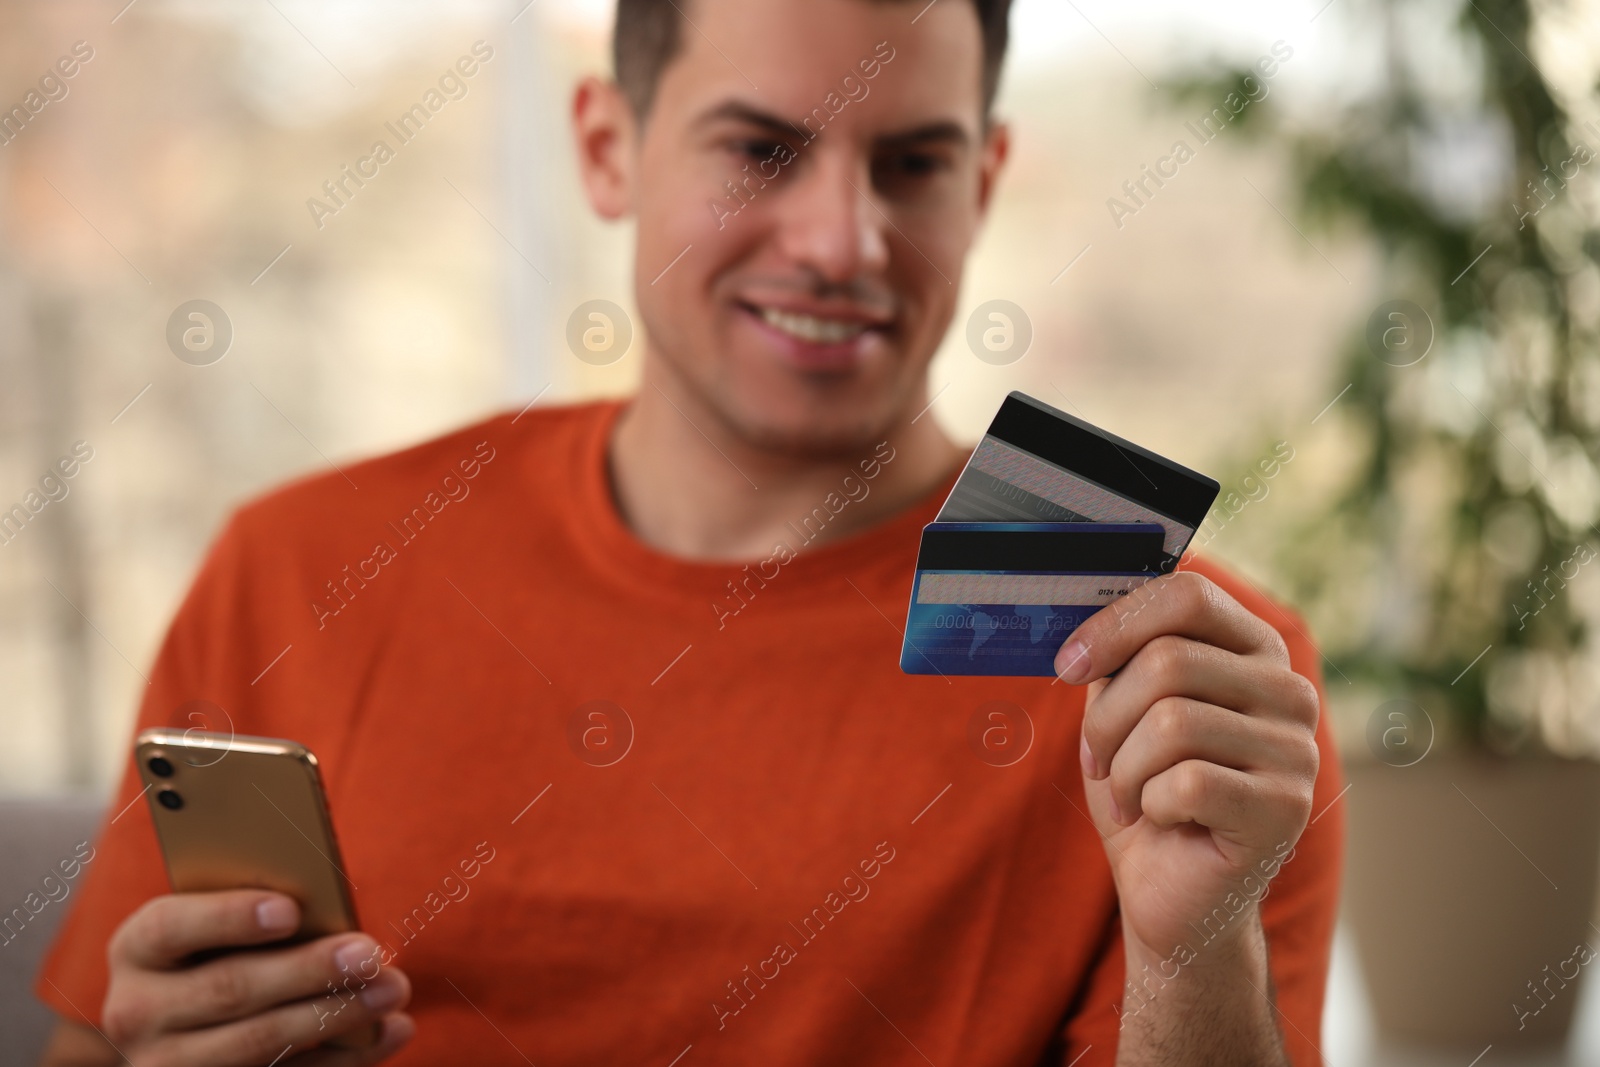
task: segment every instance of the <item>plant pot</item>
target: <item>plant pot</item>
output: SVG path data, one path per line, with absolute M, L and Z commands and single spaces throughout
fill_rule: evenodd
M 1437 752 L 1409 767 L 1351 761 L 1348 770 L 1349 837 L 1345 901 L 1377 1028 L 1385 1039 L 1478 1051 L 1491 1042 L 1501 1051 L 1546 1048 L 1566 1040 L 1582 981 L 1600 980 L 1584 973 L 1600 969 L 1600 934 L 1592 925 L 1600 862 L 1600 764 L 1547 758 L 1502 759 L 1475 752 Z

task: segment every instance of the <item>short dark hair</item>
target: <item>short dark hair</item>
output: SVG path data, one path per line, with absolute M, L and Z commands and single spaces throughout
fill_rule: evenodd
M 660 76 L 681 47 L 684 16 L 681 10 L 691 0 L 617 0 L 616 21 L 612 44 L 615 76 L 641 125 L 651 111 Z M 983 115 L 986 121 L 993 105 L 1008 44 L 1008 22 L 1012 0 L 971 0 L 976 8 L 983 38 Z

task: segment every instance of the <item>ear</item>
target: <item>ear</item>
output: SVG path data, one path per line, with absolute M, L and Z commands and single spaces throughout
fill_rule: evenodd
M 636 170 L 636 126 L 628 100 L 615 83 L 591 76 L 582 80 L 575 91 L 572 107 L 573 130 L 581 180 L 591 207 L 603 219 L 614 221 L 631 213 Z
M 991 125 L 983 146 L 980 162 L 978 209 L 980 216 L 985 216 L 1002 171 L 1009 155 L 1011 133 L 1009 124 L 997 121 Z

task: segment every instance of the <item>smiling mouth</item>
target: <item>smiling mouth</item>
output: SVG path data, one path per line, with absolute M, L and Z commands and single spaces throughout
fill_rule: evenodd
M 746 308 L 771 327 L 796 339 L 814 344 L 826 345 L 845 344 L 873 330 L 882 331 L 885 327 L 855 320 L 822 317 L 751 304 L 745 304 Z

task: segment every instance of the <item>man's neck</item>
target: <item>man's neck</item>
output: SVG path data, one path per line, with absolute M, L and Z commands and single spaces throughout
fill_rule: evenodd
M 877 441 L 865 446 L 861 457 L 815 458 L 782 454 L 742 441 L 654 358 L 646 358 L 641 390 L 618 420 L 607 450 L 613 493 L 624 521 L 641 540 L 664 552 L 689 559 L 743 561 L 768 557 L 777 542 L 793 543 L 790 526 L 824 505 L 829 495 L 847 499 L 846 474 L 867 487 L 832 518 L 817 541 L 831 540 L 868 528 L 904 510 L 937 487 L 965 457 L 930 417 L 918 417 L 924 395 L 882 435 L 893 449 L 890 463 L 873 454 Z M 862 461 L 878 461 L 878 472 L 869 482 L 863 478 Z

